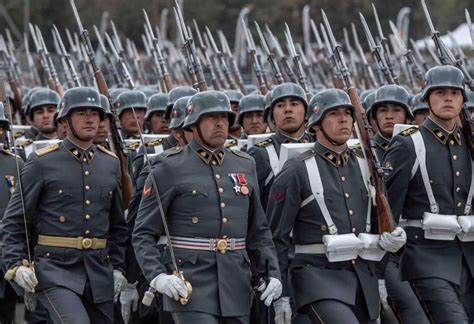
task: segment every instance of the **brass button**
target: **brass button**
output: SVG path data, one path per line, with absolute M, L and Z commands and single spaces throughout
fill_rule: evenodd
M 59 189 L 58 192 L 60 195 L 64 192 L 63 191 L 62 189 Z
M 85 158 L 83 158 L 83 162 L 87 162 L 87 159 Z
M 177 263 L 182 263 L 182 259 L 179 258 L 177 261 L 179 262 Z
M 453 160 L 457 160 L 458 158 L 458 156 L 457 155 L 453 155 L 452 159 L 453 157 Z
M 90 190 L 90 186 L 86 185 L 85 188 L 86 191 L 89 191 Z
M 356 260 L 352 260 L 352 264 L 355 265 L 356 264 Z
M 86 235 L 89 235 L 90 233 L 89 229 L 88 231 L 87 229 L 85 232 Z
M 460 174 L 460 171 L 456 171 L 455 174 L 456 176 L 460 176 L 461 172 Z
M 90 201 L 88 200 L 86 200 L 85 203 L 86 205 L 90 205 Z
M 92 217 L 88 214 L 86 214 L 85 217 L 86 220 L 88 220 Z
M 197 193 L 196 189 L 195 191 L 194 189 L 192 192 L 193 195 L 196 195 Z
M 50 253 L 48 251 L 46 254 L 46 257 L 49 257 L 50 255 Z
M 218 174 L 216 174 L 215 177 L 216 179 L 220 179 L 220 175 Z
M 352 227 L 352 232 L 355 233 L 356 233 L 357 229 L 354 227 L 353 229 Z
M 191 220 L 193 224 L 197 224 L 199 222 L 199 218 L 195 216 L 191 218 L 193 219 Z
M 222 220 L 222 221 L 225 225 L 228 221 L 228 219 L 224 217 Z
M 226 204 L 225 206 L 225 203 L 222 202 L 220 205 L 221 208 L 225 208 Z
M 458 202 L 457 205 L 457 207 L 461 207 L 462 206 L 462 202 Z
M 85 171 L 84 174 L 85 176 L 89 176 L 90 174 L 90 172 L 89 171 Z
M 348 193 L 346 193 L 344 194 L 346 198 L 349 198 L 350 196 L 350 194 Z
M 214 165 L 218 164 L 216 162 L 216 161 L 213 160 L 211 163 Z
M 323 225 L 320 226 L 320 230 L 324 232 L 325 231 L 327 231 L 327 226 L 323 224 Z
M 223 188 L 219 188 L 218 190 L 221 194 L 222 192 L 223 194 L 224 190 Z
M 450 145 L 454 145 L 455 141 L 454 143 L 454 140 L 450 140 L 449 144 L 450 142 Z
M 458 192 L 460 192 L 461 188 L 460 187 L 456 187 L 455 191 Z
M 351 215 L 352 216 L 354 212 L 353 211 L 352 209 L 349 209 L 349 215 Z
M 59 218 L 59 222 L 64 223 L 66 219 L 65 218 L 64 216 L 60 216 Z
M 346 177 L 344 176 L 342 176 L 341 179 L 341 181 L 344 181 L 342 182 L 346 181 Z

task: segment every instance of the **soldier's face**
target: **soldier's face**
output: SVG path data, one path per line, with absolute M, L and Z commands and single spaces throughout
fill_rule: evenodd
M 67 134 L 68 137 L 72 137 L 84 142 L 88 142 L 93 140 L 97 132 L 99 127 L 100 119 L 99 113 L 97 110 L 89 108 L 84 108 L 75 110 L 71 113 L 70 120 L 76 134 L 76 135 L 72 132 L 71 127 L 68 127 Z
M 342 144 L 347 142 L 350 137 L 352 133 L 353 127 L 353 120 L 350 109 L 341 107 L 330 111 L 325 114 L 320 126 L 316 126 L 316 129 L 318 141 L 323 140 L 327 137 L 334 142 Z M 320 131 L 322 127 L 324 129 L 324 133 Z M 323 143 L 321 144 L 327 145 L 327 143 Z
M 63 139 L 66 137 L 67 133 L 67 123 L 65 119 L 61 119 L 58 123 L 57 128 L 57 135 L 59 139 Z
M 378 126 L 381 133 L 385 136 L 391 137 L 393 133 L 393 129 L 396 124 L 402 124 L 406 123 L 407 118 L 405 109 L 399 105 L 387 103 L 379 106 L 376 111 L 376 115 L 375 115 Z
M 33 124 L 41 133 L 45 134 L 49 134 L 55 132 L 56 128 L 54 124 L 54 115 L 56 111 L 56 106 L 51 105 L 49 106 L 44 106 L 39 108 L 35 108 L 33 112 Z
M 281 100 L 276 103 L 273 108 L 273 118 L 277 129 L 289 134 L 295 133 L 302 127 L 304 127 L 305 113 L 306 113 L 305 108 L 302 101 L 298 99 L 289 97 Z
M 135 117 L 132 110 L 130 109 L 129 109 L 125 111 L 120 115 L 120 121 L 123 129 L 127 134 L 132 135 L 137 135 L 139 134 L 139 130 L 143 130 L 144 123 L 145 109 L 136 109 L 134 110 L 137 118 L 135 120 Z M 138 119 L 138 124 L 137 122 Z
M 108 137 L 109 132 L 110 128 L 110 119 L 107 117 L 103 119 L 105 120 L 100 121 L 98 131 L 96 135 L 93 140 L 94 144 L 101 144 L 105 142 Z
M 200 118 L 199 124 L 200 132 L 203 138 L 202 139 L 206 144 L 212 148 L 216 148 L 222 146 L 225 142 L 227 138 L 229 125 L 228 116 L 226 113 L 211 113 L 205 115 Z M 194 138 L 199 139 L 200 137 L 197 132 L 197 128 L 193 127 Z
M 169 124 L 165 117 L 165 114 L 162 112 L 156 112 L 151 115 L 150 120 L 150 124 L 151 132 L 154 134 L 168 134 L 169 132 L 169 127 L 168 129 Z
M 439 88 L 441 89 L 436 89 L 430 92 L 428 99 L 428 103 L 431 109 L 430 115 L 436 119 L 438 118 L 445 121 L 456 119 L 461 111 L 463 103 L 463 98 L 461 90 L 450 88 Z
M 243 115 L 242 120 L 242 125 L 246 134 L 251 135 L 256 134 L 260 134 L 264 133 L 268 125 L 264 122 L 263 117 L 263 112 L 248 112 Z

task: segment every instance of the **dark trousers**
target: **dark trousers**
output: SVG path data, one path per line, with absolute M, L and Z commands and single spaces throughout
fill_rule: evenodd
M 6 283 L 5 288 L 5 293 L 3 298 L 0 298 L 0 324 L 9 324 L 13 323 L 15 315 L 15 308 L 17 300 L 17 296 L 10 284 Z
M 312 321 L 317 324 L 334 323 L 354 324 L 365 323 L 375 323 L 375 321 L 367 320 L 367 315 L 363 316 L 363 314 L 356 314 L 361 312 L 356 307 L 344 303 L 338 300 L 330 299 L 325 300 L 321 300 L 312 303 L 305 306 L 305 311 Z M 361 319 L 365 317 L 365 320 Z
M 387 301 L 400 323 L 407 324 L 413 323 L 414 324 L 427 324 L 429 322 L 412 288 L 409 283 L 400 280 L 399 271 L 399 256 L 395 254 L 390 254 L 386 266 L 384 277 L 388 295 Z
M 420 302 L 428 318 L 431 323 L 457 323 L 455 324 L 472 323 L 474 320 L 474 284 L 469 270 L 466 263 L 463 261 L 460 286 L 439 278 L 427 278 L 410 281 L 414 291 Z
M 214 315 L 206 313 L 189 311 L 190 312 L 173 312 L 172 316 L 176 324 L 185 324 L 189 323 L 194 324 L 249 324 L 249 316 L 227 317 L 221 317 Z
M 114 324 L 114 311 L 112 302 L 107 302 L 94 304 L 91 294 L 90 288 L 87 284 L 83 295 L 79 295 L 69 289 L 62 287 L 53 287 L 38 292 L 37 297 L 47 309 L 54 323 L 59 324 L 65 323 L 70 324 Z

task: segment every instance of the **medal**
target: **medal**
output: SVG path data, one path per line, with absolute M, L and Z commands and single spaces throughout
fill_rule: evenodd
M 233 173 L 228 174 L 228 176 L 231 181 L 234 185 L 233 188 L 235 192 L 236 196 L 237 195 L 241 192 L 241 187 L 238 181 L 237 175 Z
M 232 182 L 234 184 L 233 188 L 237 196 L 239 194 L 245 195 L 248 195 L 250 191 L 248 187 L 248 183 L 245 177 L 245 174 L 241 173 L 231 173 L 227 175 L 229 176 L 229 178 Z
M 241 186 L 240 191 L 243 195 L 247 195 L 249 194 L 249 190 L 247 186 Z

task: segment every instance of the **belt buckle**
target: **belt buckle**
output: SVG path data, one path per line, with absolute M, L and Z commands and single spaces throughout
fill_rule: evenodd
M 220 253 L 225 254 L 228 247 L 228 244 L 227 239 L 218 239 L 216 242 L 216 247 L 217 251 L 222 252 Z
M 83 249 L 90 249 L 92 247 L 93 243 L 92 239 L 90 238 L 83 238 L 81 242 Z

